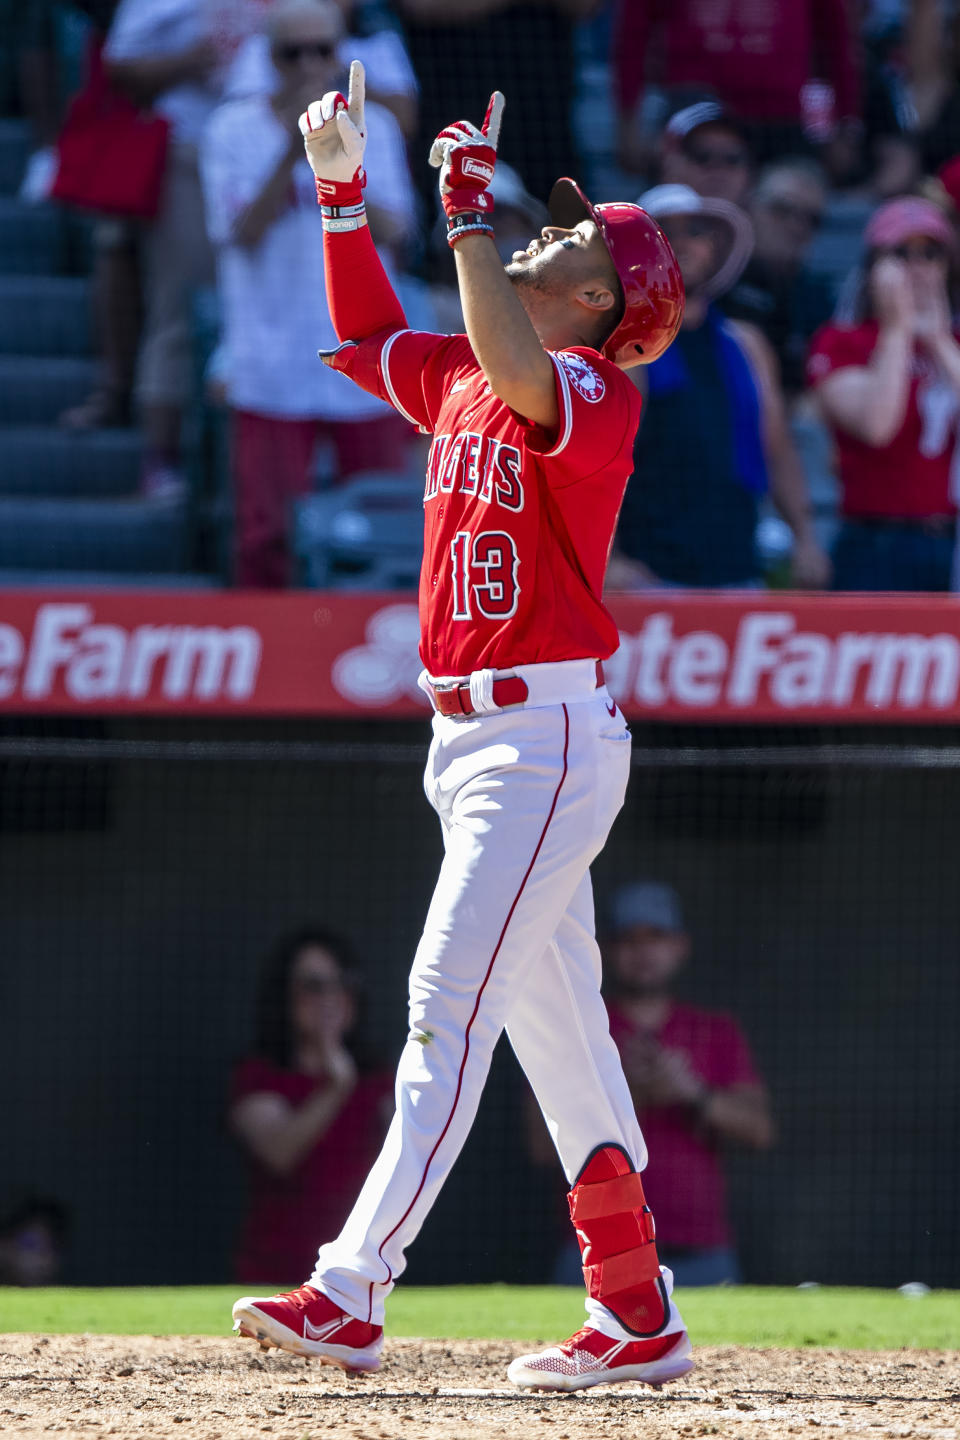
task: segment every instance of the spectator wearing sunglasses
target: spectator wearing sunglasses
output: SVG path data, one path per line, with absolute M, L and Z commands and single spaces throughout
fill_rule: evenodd
M 824 176 L 817 163 L 802 156 L 769 165 L 759 176 L 749 208 L 754 227 L 755 248 L 741 278 L 720 304 L 726 316 L 754 324 L 770 343 L 778 359 L 783 388 L 789 398 L 797 395 L 804 389 L 806 356 L 813 333 L 832 315 L 835 298 L 829 279 L 808 267 L 807 253 L 821 225 L 827 196 Z
M 673 114 L 665 126 L 661 143 L 661 177 L 663 182 L 687 185 L 703 197 L 719 199 L 741 207 L 746 203 L 752 179 L 752 159 L 744 128 L 734 115 L 713 99 L 704 99 L 684 106 Z
M 390 408 L 318 362 L 317 349 L 336 345 L 325 293 L 321 215 L 297 117 L 317 95 L 346 85 L 339 49 L 344 27 L 341 10 L 332 0 L 275 0 L 266 22 L 275 75 L 270 92 L 243 96 L 221 106 L 207 128 L 201 150 L 201 168 L 210 235 L 217 248 L 223 327 L 222 374 L 231 415 L 231 468 L 235 510 L 235 581 L 242 586 L 277 589 L 291 581 L 287 515 L 291 502 L 311 488 L 314 456 L 320 439 L 332 444 L 339 481 L 366 470 L 401 470 L 416 432 Z M 415 224 L 414 197 L 402 135 L 392 114 L 372 102 L 367 106 L 369 183 L 367 209 L 370 228 L 383 254 L 396 256 Z
M 953 227 L 941 209 L 926 199 L 909 196 L 889 201 L 874 213 L 865 230 L 866 259 L 836 320 L 815 335 L 806 370 L 821 412 L 835 439 L 843 519 L 834 547 L 834 584 L 836 589 L 868 591 L 947 591 L 950 587 L 956 525 L 957 428 L 960 417 L 960 350 L 954 318 L 958 295 L 957 248 Z
M 356 1192 L 381 1145 L 392 1110 L 393 1073 L 367 1067 L 354 1039 L 359 1013 L 359 990 L 352 949 L 343 937 L 323 927 L 308 927 L 281 939 L 265 963 L 261 977 L 256 1024 L 257 1054 L 239 1063 L 232 1076 L 227 1125 L 243 1152 L 249 1169 L 250 1199 L 235 1258 L 236 1279 L 243 1283 L 281 1282 L 294 1279 L 314 1262 L 317 1232 L 336 1233 L 347 1216 Z
M 376 0 L 336 0 L 343 18 L 344 31 L 339 46 L 339 57 L 345 70 L 353 58 L 362 62 L 365 69 L 367 98 L 391 111 L 406 139 L 416 131 L 418 104 L 417 80 L 397 23 Z M 226 98 L 235 99 L 244 95 L 269 91 L 275 82 L 274 67 L 267 36 L 262 29 L 249 37 L 238 53 L 226 80 Z M 279 0 L 259 0 L 268 9 Z

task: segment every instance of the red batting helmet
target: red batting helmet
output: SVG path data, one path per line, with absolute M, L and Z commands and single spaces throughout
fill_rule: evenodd
M 636 204 L 615 202 L 593 206 L 575 181 L 561 177 L 553 187 L 548 206 L 552 223 L 570 229 L 589 217 L 598 227 L 621 283 L 624 303 L 623 318 L 601 349 L 603 356 L 622 368 L 654 362 L 666 351 L 680 328 L 684 307 L 684 290 L 679 265 L 663 232 L 647 212 Z

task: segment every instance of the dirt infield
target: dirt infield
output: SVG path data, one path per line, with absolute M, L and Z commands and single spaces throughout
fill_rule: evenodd
M 960 1354 L 932 1352 L 786 1351 L 710 1348 L 697 1351 L 697 1370 L 659 1393 L 631 1385 L 596 1389 L 570 1396 L 521 1395 L 505 1381 L 505 1366 L 524 1347 L 488 1342 L 393 1340 L 381 1372 L 363 1379 L 348 1379 L 340 1371 L 272 1352 L 264 1356 L 249 1342 L 203 1338 L 0 1335 L 0 1435 L 16 1440 L 62 1437 L 139 1436 L 234 1440 L 262 1435 L 298 1440 L 526 1440 L 548 1435 L 553 1440 L 672 1440 L 676 1437 L 718 1436 L 723 1440 L 766 1440 L 829 1429 L 843 1436 L 956 1439 L 960 1431 Z

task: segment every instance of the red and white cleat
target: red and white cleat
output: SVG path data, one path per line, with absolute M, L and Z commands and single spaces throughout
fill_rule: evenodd
M 255 1339 L 264 1350 L 272 1346 L 300 1356 L 314 1357 L 352 1372 L 369 1372 L 379 1369 L 383 1338 L 383 1328 L 354 1318 L 313 1287 L 305 1285 L 293 1291 L 268 1297 L 243 1297 L 233 1307 L 234 1329 L 239 1335 Z
M 693 1367 L 690 1341 L 685 1331 L 646 1340 L 622 1340 L 612 1338 L 590 1327 L 585 1327 L 561 1344 L 538 1353 L 518 1357 L 508 1366 L 508 1378 L 521 1388 L 570 1392 L 595 1385 L 635 1381 L 656 1387 L 687 1374 Z

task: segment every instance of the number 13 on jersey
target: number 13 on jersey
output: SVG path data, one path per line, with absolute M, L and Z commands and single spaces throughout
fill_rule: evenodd
M 470 621 L 477 615 L 496 620 L 509 618 L 516 613 L 519 596 L 518 572 L 520 563 L 513 537 L 504 531 L 488 530 L 471 537 L 470 531 L 458 531 L 451 542 L 452 585 L 454 601 L 453 619 Z

